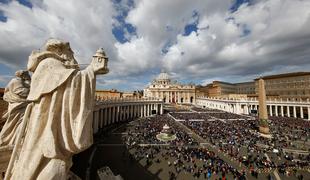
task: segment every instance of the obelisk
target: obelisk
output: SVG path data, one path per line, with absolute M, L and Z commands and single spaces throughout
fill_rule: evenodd
M 258 88 L 259 107 L 259 129 L 260 133 L 265 134 L 265 135 L 269 134 L 268 116 L 267 113 L 266 96 L 264 80 L 261 77 L 258 82 L 259 83 Z

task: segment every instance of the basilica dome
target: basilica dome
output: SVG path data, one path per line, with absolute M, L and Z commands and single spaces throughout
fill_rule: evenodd
M 157 77 L 156 80 L 170 80 L 170 79 L 169 75 L 165 72 L 161 72 Z

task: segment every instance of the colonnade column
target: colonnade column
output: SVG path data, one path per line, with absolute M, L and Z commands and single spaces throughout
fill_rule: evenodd
M 107 108 L 108 107 L 104 108 L 104 126 L 107 126 L 108 122 L 108 118 L 107 113 L 108 115 Z
M 115 122 L 115 106 L 113 106 L 112 109 L 112 124 L 116 123 Z
M 143 108 L 143 116 L 146 117 L 147 116 L 146 113 L 146 105 L 144 103 Z
M 102 119 L 103 114 L 102 109 L 97 110 L 99 111 L 99 127 L 100 129 L 103 128 L 103 117 Z
M 303 108 L 304 107 L 300 106 L 300 113 L 302 120 L 304 117 Z
M 290 117 L 290 108 L 291 107 L 287 106 L 287 117 Z
M 123 106 L 119 106 L 119 117 L 120 119 L 118 120 L 123 121 Z
M 273 116 L 272 107 L 272 105 L 269 105 L 269 112 L 270 116 Z
M 128 108 L 129 108 L 126 104 L 124 107 L 123 105 L 124 111 L 124 120 L 126 121 L 128 118 Z
M 244 107 L 245 108 L 245 113 L 247 115 L 249 114 L 249 108 L 248 108 L 248 105 L 246 105 Z M 225 109 L 227 109 L 225 108 Z M 227 110 L 226 111 L 227 111 Z
M 310 107 L 307 108 L 308 112 L 308 120 L 310 120 Z
M 276 104 L 275 109 L 275 116 L 278 116 L 278 106 Z
M 94 111 L 93 113 L 94 117 L 93 126 L 94 130 L 94 133 L 97 133 L 98 131 L 98 111 Z
M 120 121 L 119 120 L 119 106 L 117 106 L 116 109 L 116 122 Z
M 296 112 L 296 106 L 293 106 L 293 115 L 295 119 L 297 117 Z
M 283 106 L 280 106 L 281 110 L 281 116 L 284 117 L 284 111 L 283 108 L 284 110 Z
M 133 105 L 129 105 L 128 108 L 129 106 L 129 118 L 133 118 Z
M 155 109 L 157 115 L 158 113 L 158 104 L 155 104 Z
M 112 124 L 111 123 L 111 107 L 108 107 L 108 125 Z
M 137 116 L 136 113 L 136 105 L 133 105 L 133 117 L 135 118 Z M 157 97 L 158 97 L 158 96 L 157 95 Z

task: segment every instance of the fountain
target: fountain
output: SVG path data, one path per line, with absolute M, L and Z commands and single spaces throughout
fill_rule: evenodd
M 157 139 L 164 142 L 172 141 L 176 139 L 176 135 L 172 134 L 172 133 L 169 126 L 166 123 L 163 127 L 162 131 L 158 134 L 156 136 Z

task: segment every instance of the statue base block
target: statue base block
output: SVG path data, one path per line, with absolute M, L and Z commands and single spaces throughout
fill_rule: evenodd
M 260 136 L 262 137 L 271 139 L 272 137 L 272 135 L 270 134 L 266 134 L 259 132 Z

